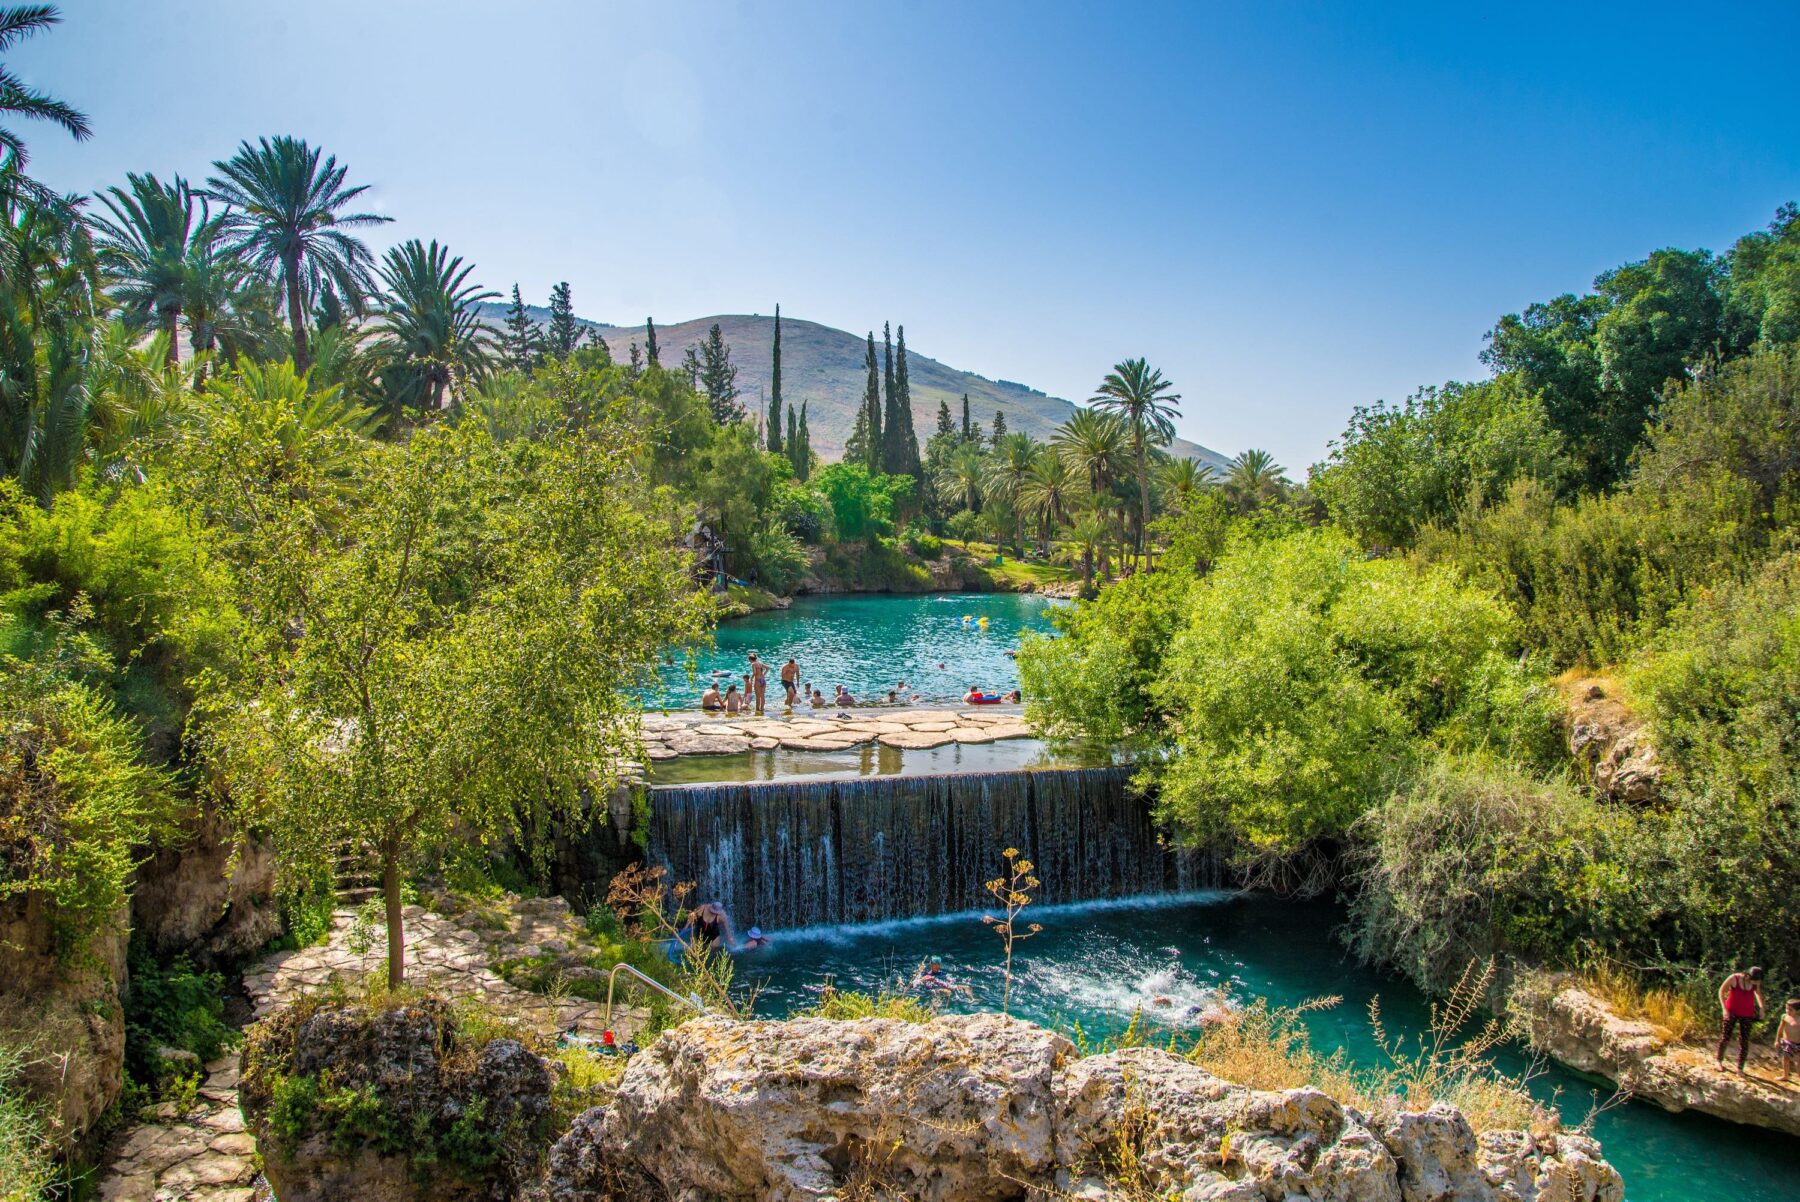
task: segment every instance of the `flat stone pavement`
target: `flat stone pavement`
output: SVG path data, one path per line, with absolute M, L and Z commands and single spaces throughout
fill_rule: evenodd
M 194 1108 L 181 1114 L 171 1102 L 152 1108 L 144 1121 L 115 1137 L 109 1162 L 100 1179 L 98 1197 L 104 1202 L 267 1202 L 270 1196 L 261 1180 L 253 1137 L 247 1132 L 238 1102 L 239 1058 L 234 1052 L 208 1065 Z M 405 907 L 410 980 L 430 984 L 455 996 L 482 996 L 497 1009 L 519 1017 L 550 1038 L 570 1028 L 598 1036 L 605 1006 L 573 997 L 557 1000 L 510 985 L 488 967 L 490 960 L 563 951 L 577 942 L 577 923 L 561 899 L 508 899 L 503 927 L 473 929 L 416 906 Z M 337 910 L 326 945 L 270 955 L 243 978 L 258 1020 L 305 993 L 324 987 L 337 974 L 355 981 L 385 969 L 385 933 L 377 926 L 370 948 L 360 953 L 352 948 L 355 911 Z M 629 1038 L 643 1022 L 643 1011 L 621 1007 L 613 1015 L 619 1039 Z
M 952 743 L 987 743 L 1005 739 L 1030 737 L 1035 733 L 1018 705 L 998 705 L 976 709 L 939 708 L 797 709 L 791 713 L 771 711 L 761 715 L 721 715 L 690 711 L 644 715 L 641 722 L 645 756 L 654 762 L 686 755 L 730 754 L 779 748 L 795 750 L 837 751 L 870 741 L 902 749 L 924 749 Z

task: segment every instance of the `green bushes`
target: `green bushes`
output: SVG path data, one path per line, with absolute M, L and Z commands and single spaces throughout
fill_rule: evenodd
M 158 1055 L 160 1048 L 169 1047 L 194 1053 L 202 1064 L 216 1059 L 232 1040 L 234 1034 L 224 1021 L 225 980 L 219 972 L 198 972 L 185 957 L 160 965 L 136 939 L 128 956 L 129 986 L 125 1004 L 127 1069 L 131 1079 L 148 1086 L 159 1086 L 166 1070 Z
M 0 1200 L 7 1202 L 36 1202 L 56 1179 L 56 1169 L 39 1106 L 22 1088 L 21 1077 L 26 1067 L 27 1053 L 18 1048 L 0 1045 Z
M 751 536 L 749 557 L 754 565 L 759 582 L 777 594 L 785 593 L 806 574 L 808 563 L 806 553 L 798 538 L 781 525 L 771 524 L 758 529 Z

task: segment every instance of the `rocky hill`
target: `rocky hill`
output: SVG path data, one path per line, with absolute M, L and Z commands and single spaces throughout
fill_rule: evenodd
M 813 449 L 827 461 L 838 459 L 852 427 L 865 384 L 865 336 L 783 315 L 783 399 L 807 403 Z M 916 429 L 922 441 L 934 430 L 939 400 L 948 402 L 959 421 L 962 395 L 968 394 L 975 419 L 988 428 L 997 409 L 1005 412 L 1008 428 L 1045 439 L 1077 408 L 1071 402 L 1011 381 L 995 380 L 941 363 L 909 347 L 908 360 Z M 657 327 L 660 357 L 665 366 L 679 364 L 687 348 L 701 341 L 715 321 L 720 325 L 739 370 L 740 400 L 754 416 L 759 396 L 766 398 L 770 377 L 773 317 L 761 315 L 718 315 Z M 644 343 L 644 328 L 587 323 L 604 337 L 616 359 L 625 360 L 631 342 Z M 1211 449 L 1178 439 L 1171 451 L 1222 468 L 1227 457 Z M 484 316 L 496 325 L 504 315 L 504 305 L 484 305 Z M 535 319 L 547 322 L 548 311 L 528 306 Z

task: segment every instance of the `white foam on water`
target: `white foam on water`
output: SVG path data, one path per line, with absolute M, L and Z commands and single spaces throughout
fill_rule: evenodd
M 1149 953 L 1106 939 L 1077 959 L 1047 959 L 1030 962 L 1022 976 L 1023 991 L 1033 997 L 1033 1007 L 1049 1012 L 1104 1013 L 1125 1021 L 1138 1013 L 1159 1027 L 1198 1028 L 1228 1005 L 1224 988 L 1201 980 L 1178 958 L 1161 953 Z
M 779 931 L 784 946 L 811 939 L 836 944 L 849 944 L 870 936 L 892 937 L 914 932 L 924 934 L 936 927 L 970 923 L 992 913 L 984 910 L 969 910 L 945 914 L 865 923 L 822 925 Z M 1218 904 L 1237 895 L 1231 890 L 1203 890 L 1029 907 L 1027 918 L 1044 924 L 1057 919 L 1076 920 L 1087 914 L 1139 909 L 1148 910 L 1200 904 Z

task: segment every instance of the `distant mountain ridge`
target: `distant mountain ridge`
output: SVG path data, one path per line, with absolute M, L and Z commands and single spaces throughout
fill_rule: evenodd
M 853 426 L 865 384 L 865 337 L 783 314 L 783 401 L 807 404 L 811 447 L 825 461 L 838 460 Z M 967 392 L 975 421 L 989 431 L 996 409 L 1005 413 L 1008 430 L 1047 440 L 1078 406 L 1014 381 L 997 380 L 948 366 L 909 347 L 908 359 L 915 429 L 922 445 L 935 430 L 939 400 L 949 403 L 954 419 L 960 422 L 962 395 Z M 738 370 L 739 401 L 753 419 L 765 412 L 772 364 L 773 316 L 717 315 L 656 327 L 661 361 L 665 367 L 678 367 L 687 349 L 703 340 L 714 323 L 719 324 Z M 583 320 L 583 324 L 601 334 L 616 360 L 626 361 L 632 341 L 644 345 L 644 329 Z M 1227 457 L 1203 446 L 1178 438 L 1168 450 L 1223 470 Z M 506 305 L 491 303 L 482 306 L 483 318 L 496 327 L 505 315 Z M 548 310 L 537 306 L 526 306 L 534 321 L 548 322 Z

